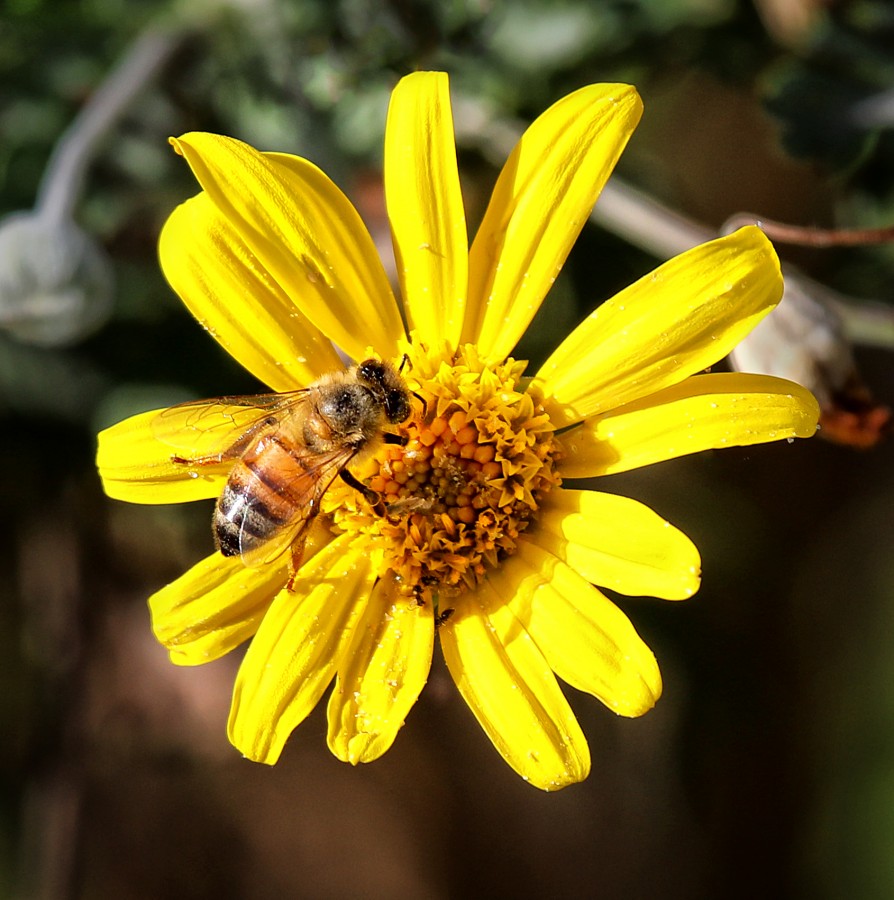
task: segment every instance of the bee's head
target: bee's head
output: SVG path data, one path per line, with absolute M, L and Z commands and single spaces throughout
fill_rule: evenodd
M 399 373 L 387 363 L 374 359 L 368 359 L 358 364 L 357 371 L 357 379 L 371 391 L 384 408 L 387 420 L 393 424 L 405 421 L 411 413 L 409 393 Z

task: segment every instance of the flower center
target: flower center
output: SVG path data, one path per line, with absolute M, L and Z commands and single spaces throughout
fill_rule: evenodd
M 467 345 L 452 355 L 433 356 L 415 347 L 409 354 L 407 384 L 426 407 L 400 428 L 406 444 L 383 446 L 364 474 L 366 483 L 383 498 L 388 513 L 383 517 L 375 514 L 360 498 L 344 498 L 333 514 L 337 527 L 375 536 L 375 546 L 383 548 L 382 575 L 392 577 L 401 591 L 423 602 L 434 597 L 445 598 L 475 587 L 485 573 L 515 551 L 516 541 L 536 515 L 542 496 L 561 481 L 555 466 L 559 450 L 549 418 L 531 395 L 517 388 L 526 364 L 509 359 L 500 365 L 485 367 L 474 345 Z

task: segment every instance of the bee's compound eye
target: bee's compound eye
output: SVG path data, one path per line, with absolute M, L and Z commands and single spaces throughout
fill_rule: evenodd
M 357 368 L 357 375 L 358 379 L 369 384 L 381 385 L 385 377 L 386 370 L 383 363 L 374 359 L 367 359 L 359 364 Z
M 403 422 L 409 417 L 411 410 L 409 399 L 405 392 L 396 390 L 392 390 L 387 393 L 385 400 L 385 408 L 387 417 L 390 422 L 395 423 Z

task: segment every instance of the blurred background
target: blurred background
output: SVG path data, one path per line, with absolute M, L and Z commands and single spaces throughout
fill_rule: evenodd
M 190 398 L 261 390 L 196 324 L 163 281 L 156 260 L 156 237 L 169 211 L 197 188 L 166 137 L 198 128 L 313 159 L 352 197 L 383 248 L 388 240 L 381 185 L 382 138 L 389 91 L 401 75 L 420 67 L 451 74 L 464 194 L 473 228 L 504 156 L 523 125 L 568 91 L 597 80 L 637 84 L 647 111 L 617 171 L 626 182 L 715 232 L 729 216 L 744 210 L 802 225 L 862 228 L 894 223 L 894 70 L 894 4 L 880 0 L 220 0 L 4 0 L 0 22 L 0 215 L 18 214 L 0 225 L 0 406 L 3 540 L 0 544 L 0 896 L 20 898 L 577 898 L 894 897 L 894 499 L 894 448 L 886 440 L 862 450 L 821 439 L 711 453 L 605 479 L 598 486 L 644 500 L 690 535 L 704 555 L 704 588 L 688 603 L 618 599 L 661 662 L 666 690 L 656 709 L 640 720 L 619 720 L 590 697 L 568 692 L 592 748 L 590 780 L 550 796 L 528 787 L 502 763 L 457 694 L 437 653 L 431 680 L 392 750 L 377 764 L 351 769 L 327 753 L 323 709 L 298 729 L 275 769 L 243 761 L 226 741 L 225 724 L 238 653 L 200 669 L 177 669 L 151 635 L 145 598 L 210 552 L 210 504 L 143 508 L 105 499 L 92 464 L 97 430 L 135 412 Z M 586 227 L 532 335 L 515 355 L 537 362 L 595 305 L 658 264 L 657 256 L 593 222 Z M 835 291 L 887 304 L 894 281 L 894 247 L 879 245 L 833 249 L 778 248 L 785 259 Z M 890 319 L 881 317 L 855 352 L 864 382 L 882 404 L 894 404 Z M 95 139 L 74 164 L 57 143 L 79 114 Z M 121 115 L 101 128 L 88 110 L 120 101 Z

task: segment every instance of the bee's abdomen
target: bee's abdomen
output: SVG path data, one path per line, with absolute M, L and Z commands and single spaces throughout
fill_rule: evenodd
M 295 457 L 290 454 L 287 447 L 275 440 L 267 440 L 259 447 L 245 455 L 233 468 L 215 509 L 213 528 L 218 548 L 223 556 L 244 555 L 268 542 L 297 513 L 293 488 L 296 483 L 295 475 L 304 472 Z

